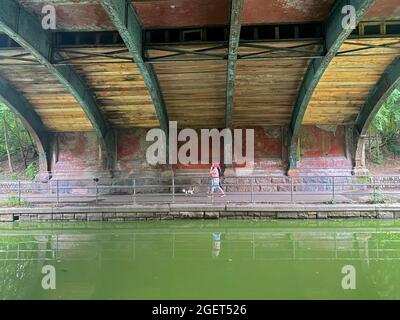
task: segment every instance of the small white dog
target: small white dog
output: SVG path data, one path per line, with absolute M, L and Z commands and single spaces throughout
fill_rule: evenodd
M 194 188 L 192 188 L 184 189 L 186 188 L 182 189 L 182 192 L 185 193 L 186 197 L 188 195 L 193 195 L 194 193 Z

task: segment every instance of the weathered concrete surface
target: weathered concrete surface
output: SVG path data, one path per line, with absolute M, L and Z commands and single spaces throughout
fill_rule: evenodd
M 201 206 L 181 205 L 160 205 L 109 207 L 60 207 L 38 208 L 22 208 L 0 209 L 0 222 L 10 222 L 15 220 L 26 221 L 128 221 L 188 219 L 317 219 L 340 218 L 363 218 L 394 219 L 400 218 L 400 204 L 364 205 L 299 205 L 295 206 L 287 205 L 280 205 L 268 206 L 256 204 L 252 205 L 247 205 Z

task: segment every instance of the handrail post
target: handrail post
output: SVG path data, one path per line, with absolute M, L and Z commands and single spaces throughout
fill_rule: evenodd
M 56 194 L 57 204 L 59 204 L 59 181 L 57 178 L 56 183 Z
M 254 203 L 253 187 L 253 177 L 250 178 L 251 192 L 251 202 Z
M 376 185 L 375 176 L 370 177 L 372 178 L 373 194 L 373 199 L 375 203 L 376 201 Z
M 175 203 L 175 177 L 173 173 L 172 178 L 172 203 Z
M 133 182 L 133 203 L 136 204 L 136 180 L 134 177 Z
M 210 193 L 211 197 L 210 198 L 210 202 L 213 203 L 214 201 L 214 194 L 212 185 L 213 183 L 212 177 L 211 176 L 211 180 Z
M 293 188 L 293 176 L 290 176 L 290 195 L 291 203 L 295 202 L 294 201 L 293 192 L 294 191 Z
M 98 203 L 98 181 L 95 181 L 95 187 L 96 195 L 95 193 L 96 199 L 96 206 Z
M 333 175 L 332 180 L 332 194 L 333 192 L 332 199 L 334 202 L 335 198 L 335 178 Z
M 18 180 L 18 202 L 20 206 L 21 203 L 21 182 L 22 181 Z

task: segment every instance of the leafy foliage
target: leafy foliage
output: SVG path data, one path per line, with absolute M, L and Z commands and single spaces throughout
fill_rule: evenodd
M 368 203 L 375 204 L 382 204 L 386 202 L 387 202 L 387 200 L 385 196 L 380 189 L 376 189 L 371 198 L 368 202 Z
M 15 181 L 21 180 L 20 176 L 16 173 L 14 172 L 10 174 L 9 177 L 10 180 Z
M 324 203 L 329 204 L 333 205 L 338 203 L 337 202 L 336 198 L 333 198 L 333 197 Z
M 39 172 L 39 166 L 37 162 L 36 161 L 31 163 L 26 167 L 25 172 L 26 176 L 32 180 L 36 177 Z
M 7 170 L 10 180 L 18 176 L 15 172 L 14 159 L 17 158 L 18 162 L 22 161 L 28 177 L 34 179 L 33 175 L 36 171 L 37 164 L 29 165 L 28 167 L 29 160 L 36 157 L 37 153 L 31 135 L 25 128 L 18 116 L 13 113 L 7 106 L 0 102 L 0 161 L 8 160 L 8 164 L 9 170 Z
M 4 119 L 9 133 L 9 142 L 10 152 L 13 153 L 20 151 L 22 148 L 27 147 L 32 145 L 32 141 L 29 132 L 25 129 L 23 125 L 17 116 L 9 109 L 2 103 L 0 101 L 0 120 Z M 3 121 L 0 124 L 1 131 L 0 132 L 0 157 L 4 157 L 6 154 L 5 144 L 3 130 Z
M 381 144 L 389 151 L 396 154 L 400 154 L 400 88 L 394 91 L 381 108 L 375 117 L 371 125 L 371 133 L 377 133 L 380 135 L 382 143 Z M 373 152 L 373 159 L 378 160 L 378 163 L 380 158 L 379 149 Z
M 4 202 L 7 207 L 29 207 L 30 203 L 26 200 L 22 199 L 21 200 L 16 196 L 9 196 Z

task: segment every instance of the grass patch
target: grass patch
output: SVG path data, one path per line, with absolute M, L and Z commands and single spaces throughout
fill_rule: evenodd
M 6 207 L 29 207 L 30 205 L 30 204 L 27 200 L 21 199 L 21 202 L 17 196 L 11 196 L 7 198 L 3 203 Z
M 331 198 L 331 199 L 325 202 L 325 204 L 329 204 L 332 205 L 337 204 L 337 200 L 335 198 Z
M 366 184 L 370 183 L 370 178 L 368 177 L 358 177 L 354 178 L 353 182 L 359 184 Z
M 389 202 L 389 199 L 385 197 L 385 195 L 380 191 L 382 190 L 376 190 L 373 195 L 372 194 L 370 201 L 369 199 L 368 203 L 373 204 L 381 204 Z

